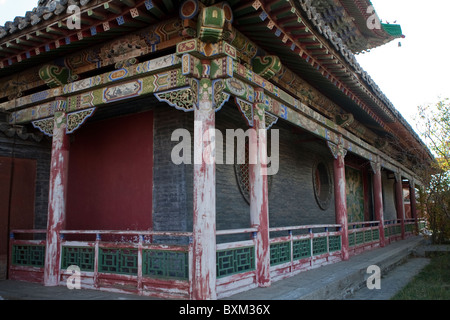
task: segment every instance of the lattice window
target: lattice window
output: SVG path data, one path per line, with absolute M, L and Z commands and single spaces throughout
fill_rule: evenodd
M 364 232 L 356 232 L 355 239 L 356 246 L 357 245 L 359 245 L 364 243 Z
M 188 254 L 185 252 L 180 252 L 156 250 L 143 250 L 143 275 L 145 276 L 159 278 L 170 278 L 181 279 L 185 280 L 189 278 L 189 267 Z
M 276 265 L 291 261 L 291 255 L 290 242 L 284 242 L 280 243 L 270 244 L 270 264 L 272 265 Z
M 62 251 L 61 268 L 66 270 L 69 266 L 74 265 L 78 266 L 82 271 L 94 271 L 94 249 L 85 247 L 68 247 L 64 246 Z
M 327 237 L 319 237 L 313 239 L 313 255 L 318 255 L 322 254 L 327 253 Z
M 349 242 L 349 246 L 351 247 L 355 246 L 356 242 L 355 244 L 355 233 L 350 233 L 348 234 Z
M 379 233 L 379 229 L 376 229 L 372 230 L 372 235 L 373 241 L 378 241 L 380 238 Z
M 337 235 L 335 236 L 330 236 L 329 239 L 329 252 L 341 251 L 341 236 Z
M 366 230 L 364 233 L 364 242 L 367 243 L 371 242 L 372 240 L 372 230 Z
M 255 258 L 254 247 L 244 247 L 246 248 L 241 248 L 217 251 L 216 255 L 217 261 L 217 277 L 223 277 L 234 274 L 250 271 L 255 269 Z
M 27 266 L 40 267 L 44 267 L 45 261 L 45 245 L 13 245 L 12 260 L 13 265 Z
M 311 240 L 309 239 L 301 239 L 303 240 L 299 240 L 293 241 L 293 260 L 297 260 L 309 257 L 311 256 Z
M 100 248 L 99 257 L 99 272 L 112 273 L 122 274 L 137 275 L 137 250 L 133 249 L 108 249 Z

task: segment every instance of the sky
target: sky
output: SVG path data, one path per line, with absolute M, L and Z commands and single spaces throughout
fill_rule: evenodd
M 417 106 L 436 103 L 440 98 L 450 97 L 450 40 L 450 0 L 372 0 L 373 5 L 382 22 L 399 23 L 406 38 L 397 40 L 372 50 L 368 53 L 357 55 L 357 59 L 363 69 L 367 71 L 386 96 L 414 128 L 414 116 L 417 112 Z M 26 12 L 37 6 L 38 0 L 0 0 L 0 25 L 4 25 L 5 21 L 12 20 L 18 15 L 23 16 Z

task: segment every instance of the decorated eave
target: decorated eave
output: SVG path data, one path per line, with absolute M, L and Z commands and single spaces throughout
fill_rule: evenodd
M 17 17 L 12 21 L 6 22 L 4 26 L 0 26 L 0 77 L 15 71 L 22 70 L 28 67 L 54 59 L 57 55 L 62 56 L 69 53 L 141 28 L 165 19 L 171 16 L 175 16 L 180 1 L 108 0 L 104 1 L 82 0 L 40 0 L 37 7 L 26 13 L 24 17 Z M 77 10 L 72 5 L 77 6 L 81 12 L 77 17 Z M 79 22 L 80 29 L 75 24 Z M 80 17 L 78 22 L 75 18 Z
M 400 25 L 388 23 L 383 23 L 374 9 L 372 3 L 368 0 L 315 0 L 313 4 L 324 21 L 345 43 L 348 48 L 354 53 L 358 53 L 366 51 L 385 44 L 395 39 L 404 38 Z
M 284 68 L 272 77 L 271 82 L 280 86 L 329 119 L 347 126 L 349 121 L 342 120 L 350 113 L 355 119 L 353 125 L 346 127 L 367 142 L 378 147 L 387 145 L 387 139 L 396 141 L 387 152 L 401 154 L 401 150 L 411 150 L 419 160 L 430 158 L 429 151 L 369 76 L 358 64 L 352 51 L 332 28 L 326 24 L 311 0 L 285 0 L 247 1 L 229 0 L 234 19 L 232 24 L 244 38 L 228 39 L 239 50 L 241 63 L 251 66 L 255 57 L 271 55 L 279 57 Z M 21 96 L 41 91 L 45 83 L 37 74 L 44 63 L 59 63 L 67 66 L 67 58 L 62 62 L 59 58 L 98 44 L 123 36 L 170 19 L 177 20 L 178 27 L 163 33 L 168 36 L 152 46 L 152 39 L 146 39 L 147 49 L 135 48 L 139 59 L 146 60 L 145 56 L 153 52 L 176 48 L 176 44 L 190 37 L 196 26 L 196 18 L 179 20 L 180 15 L 179 8 L 184 1 L 148 0 L 63 1 L 40 1 L 38 7 L 0 29 L 0 78 L 26 69 L 30 76 L 26 84 L 10 80 L 0 86 L 0 105 L 7 103 L 9 110 L 14 110 L 14 105 Z M 73 30 L 68 27 L 73 16 L 66 11 L 71 4 L 79 5 L 81 29 Z M 74 78 L 107 65 L 99 63 L 91 63 L 75 70 Z M 124 62 L 114 58 L 121 52 L 113 52 L 109 62 Z M 220 1 L 201 1 L 208 6 Z M 127 48 L 128 57 L 134 49 Z M 241 48 L 240 41 L 246 37 Z M 7 96 L 11 101 L 5 102 Z

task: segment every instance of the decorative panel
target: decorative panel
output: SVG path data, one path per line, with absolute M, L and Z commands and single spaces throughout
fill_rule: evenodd
M 133 249 L 108 249 L 100 248 L 99 257 L 99 272 L 120 274 L 137 275 L 137 250 Z
M 68 247 L 64 246 L 62 250 L 61 263 L 61 269 L 67 269 L 70 265 L 75 265 L 79 267 L 81 271 L 94 271 L 94 248 L 86 247 Z
M 301 239 L 303 240 L 299 240 L 293 241 L 293 259 L 296 260 L 307 258 L 311 256 L 311 240 L 309 239 Z
M 288 262 L 291 260 L 291 255 L 290 242 L 284 242 L 280 243 L 275 243 L 270 245 L 270 264 L 272 265 L 276 265 Z
M 12 254 L 12 265 L 25 266 L 40 267 L 44 267 L 45 261 L 45 245 L 13 245 Z
M 217 278 L 228 276 L 234 274 L 250 271 L 255 269 L 255 253 L 254 247 L 245 247 L 243 248 L 238 248 L 234 249 L 224 250 L 217 251 L 216 255 L 217 263 Z
M 313 239 L 313 255 L 318 255 L 322 254 L 327 253 L 327 237 L 319 237 Z
M 185 280 L 189 279 L 189 269 L 188 252 L 178 252 L 158 250 L 143 250 L 143 275 L 148 277 L 157 278 L 168 278 Z

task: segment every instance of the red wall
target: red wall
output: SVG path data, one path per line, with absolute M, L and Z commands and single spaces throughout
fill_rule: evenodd
M 87 124 L 79 129 L 73 136 L 70 149 L 66 228 L 70 230 L 146 230 L 152 228 L 152 180 L 153 158 L 153 112 L 146 112 L 128 116 L 116 118 L 95 123 Z

